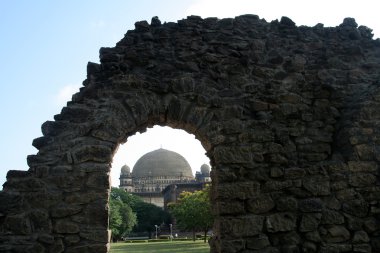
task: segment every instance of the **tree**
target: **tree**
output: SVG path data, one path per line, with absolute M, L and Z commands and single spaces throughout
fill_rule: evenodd
M 128 196 L 125 196 L 121 191 L 119 192 L 117 188 L 111 188 L 110 205 L 110 227 L 112 232 L 112 236 L 113 240 L 119 240 L 123 237 L 129 234 L 137 222 L 137 218 L 135 213 L 132 210 L 128 203 Z
M 148 236 L 151 237 L 152 227 L 153 229 L 155 225 L 159 225 L 163 223 L 167 223 L 166 224 L 170 223 L 170 214 L 162 209 L 162 208 L 155 206 L 155 205 L 143 202 L 137 202 L 133 210 L 136 212 L 138 221 L 138 225 L 134 228 L 133 232 L 146 232 L 150 235 Z
M 127 204 L 133 209 L 136 204 L 136 203 L 144 201 L 141 198 L 135 195 L 133 195 L 127 192 L 123 189 L 112 187 L 111 189 L 110 198 L 113 199 L 119 199 L 123 202 Z
M 195 242 L 195 231 L 200 230 L 204 231 L 204 239 L 205 243 L 208 230 L 210 229 L 213 223 L 213 216 L 211 212 L 211 206 L 209 198 L 209 188 L 192 193 L 190 192 L 185 192 L 181 193 L 179 200 L 176 204 L 170 205 L 170 209 L 172 213 L 176 219 L 179 226 L 184 229 L 193 231 L 193 239 Z
M 162 223 L 170 223 L 170 214 L 159 207 L 152 204 L 146 203 L 139 197 L 135 195 L 129 193 L 122 189 L 112 187 L 110 197 L 110 205 L 111 209 L 110 218 L 110 227 L 114 235 L 118 235 L 119 231 L 121 225 L 118 226 L 118 212 L 122 218 L 123 211 L 116 211 L 121 210 L 120 203 L 111 200 L 117 200 L 120 202 L 124 203 L 131 208 L 132 211 L 135 215 L 135 222 L 131 227 L 131 224 L 125 227 L 124 232 L 119 236 L 123 236 L 126 234 L 125 231 L 130 232 L 129 228 L 133 227 L 132 232 L 141 233 L 141 232 L 148 233 L 151 238 L 151 232 L 155 225 L 159 225 Z M 134 221 L 133 220 L 128 212 L 122 224 L 130 220 Z M 113 208 L 115 211 L 111 212 Z

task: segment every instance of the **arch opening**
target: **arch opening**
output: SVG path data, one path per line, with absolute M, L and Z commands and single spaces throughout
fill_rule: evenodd
M 174 216 L 168 219 L 170 205 L 178 202 L 181 192 L 193 192 L 205 189 L 208 186 L 212 187 L 210 162 L 203 147 L 193 134 L 190 134 L 183 130 L 155 125 L 153 128 L 147 128 L 146 132 L 140 133 L 130 136 L 124 144 L 121 144 L 114 155 L 111 171 L 112 192 L 116 188 L 123 190 L 127 193 L 142 199 L 145 203 L 152 204 L 151 208 L 153 211 L 157 207 L 162 208 L 165 212 L 158 211 L 162 217 L 162 222 L 159 223 L 158 235 L 164 236 L 170 234 L 175 235 L 179 238 L 191 237 L 191 231 L 184 229 L 177 225 Z M 136 213 L 139 219 L 145 219 L 143 226 L 137 225 L 128 233 L 133 237 L 153 237 L 156 224 L 150 217 L 146 217 L 142 214 Z M 150 231 L 143 230 L 150 221 Z M 201 230 L 196 230 L 200 234 L 204 232 Z

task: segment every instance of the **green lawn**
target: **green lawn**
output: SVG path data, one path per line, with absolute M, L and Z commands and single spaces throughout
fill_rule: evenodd
M 169 242 L 157 242 L 135 243 L 124 243 L 126 242 L 118 243 L 111 243 L 111 249 L 110 253 L 123 253 L 121 252 L 130 253 L 168 253 L 172 252 L 179 253 L 209 253 L 210 249 L 208 243 L 204 243 L 203 241 L 171 241 L 173 242 L 167 241 Z

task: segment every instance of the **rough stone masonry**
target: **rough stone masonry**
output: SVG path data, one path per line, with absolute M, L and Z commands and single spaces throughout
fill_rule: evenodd
M 212 164 L 212 201 L 216 219 L 213 230 L 215 235 L 211 242 L 211 252 L 235 253 L 272 252 L 313 252 L 326 253 L 349 252 L 380 252 L 380 190 L 379 173 L 380 151 L 380 39 L 374 40 L 370 29 L 356 24 L 355 19 L 347 18 L 338 27 L 325 27 L 321 24 L 311 27 L 297 26 L 289 18 L 268 22 L 255 15 L 245 15 L 234 18 L 219 19 L 190 16 L 175 23 L 162 24 L 155 16 L 150 23 L 143 21 L 135 23 L 135 30 L 129 31 L 114 48 L 100 48 L 100 64 L 88 63 L 86 78 L 81 89 L 53 120 L 42 124 L 42 136 L 32 142 L 39 152 L 28 157 L 29 171 L 9 171 L 0 198 L 0 252 L 104 253 L 109 251 L 108 208 L 110 164 L 118 146 L 127 141 L 128 137 L 154 125 L 164 125 L 182 129 L 195 135 L 202 143 Z

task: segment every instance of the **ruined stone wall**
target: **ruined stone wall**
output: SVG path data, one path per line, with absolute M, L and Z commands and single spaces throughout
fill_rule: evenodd
M 130 136 L 155 124 L 184 129 L 198 138 L 206 150 L 212 165 L 212 200 L 216 219 L 210 252 L 380 252 L 380 188 L 379 184 L 380 136 L 380 40 L 373 40 L 370 29 L 357 25 L 353 19 L 345 19 L 339 27 L 325 28 L 320 24 L 313 27 L 297 27 L 288 17 L 269 23 L 253 15 L 246 15 L 230 19 L 201 18 L 192 16 L 174 23 L 162 23 L 155 17 L 149 25 L 146 21 L 137 22 L 135 30 L 131 31 L 113 48 L 101 48 L 100 53 L 101 64 L 89 63 L 84 86 L 52 121 L 45 122 L 42 126 L 43 136 L 32 141 L 39 154 L 28 156 L 29 172 L 10 171 L 0 197 L 0 252 L 107 252 L 109 245 L 108 218 L 109 172 L 114 152 Z

